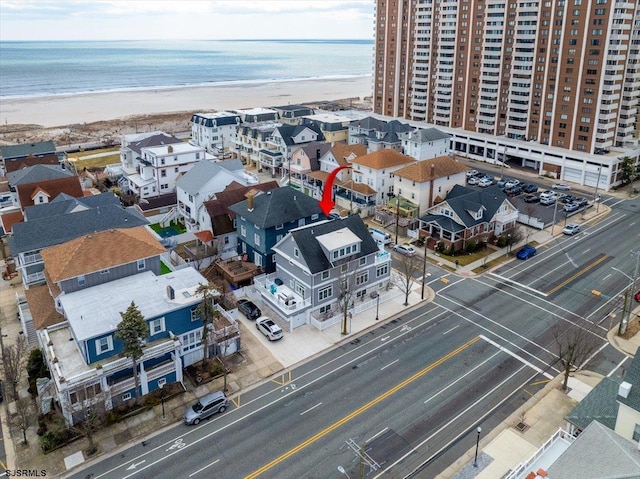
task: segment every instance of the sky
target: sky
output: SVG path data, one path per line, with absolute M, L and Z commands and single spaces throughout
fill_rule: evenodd
M 140 0 L 80 0 L 76 1 L 30 0 L 0 0 L 0 41 L 110 40 L 243 39 L 373 39 L 373 17 L 375 0 Z

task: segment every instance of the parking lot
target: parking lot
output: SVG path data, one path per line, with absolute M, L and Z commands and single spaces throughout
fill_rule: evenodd
M 473 189 L 484 190 L 490 188 L 500 188 L 509 198 L 519 212 L 542 221 L 546 227 L 552 224 L 555 213 L 556 224 L 565 225 L 571 217 L 584 214 L 587 209 L 593 207 L 593 198 L 582 193 L 571 190 L 569 185 L 563 185 L 558 189 L 552 189 L 547 186 L 535 181 L 531 181 L 517 175 L 505 174 L 503 179 L 497 177 L 493 179 L 491 186 L 480 186 L 488 183 L 482 180 L 482 175 L 492 176 L 491 172 L 478 169 L 476 177 L 468 177 L 466 186 Z M 539 199 L 532 201 L 533 197 L 549 190 L 559 196 L 559 200 L 548 204 L 541 204 Z M 517 180 L 511 182 L 508 180 Z

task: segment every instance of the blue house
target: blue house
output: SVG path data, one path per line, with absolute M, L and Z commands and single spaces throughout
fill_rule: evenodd
M 256 191 L 250 191 L 247 195 L 247 200 L 238 203 L 228 208 L 236 215 L 236 224 L 238 239 L 238 253 L 247 256 L 248 260 L 263 268 L 266 273 L 271 273 L 275 271 L 275 257 L 272 247 L 278 242 L 292 229 L 326 219 L 316 200 L 292 188 L 285 186 L 263 193 Z

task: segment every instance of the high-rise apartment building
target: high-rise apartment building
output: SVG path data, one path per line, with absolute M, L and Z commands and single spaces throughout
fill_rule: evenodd
M 601 154 L 612 148 L 634 148 L 638 146 L 638 109 L 640 94 L 640 1 L 632 0 L 376 0 L 374 80 L 374 113 L 426 122 L 435 125 L 529 141 L 589 154 Z

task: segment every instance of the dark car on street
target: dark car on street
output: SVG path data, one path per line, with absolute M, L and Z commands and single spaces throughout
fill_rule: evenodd
M 244 314 L 247 318 L 251 320 L 255 320 L 261 316 L 262 316 L 262 312 L 252 301 L 245 299 L 239 299 L 238 302 L 238 308 L 240 312 Z
M 565 204 L 572 203 L 576 200 L 576 197 L 572 195 L 568 194 L 562 194 L 558 196 L 558 202 Z
M 524 245 L 518 252 L 516 256 L 518 259 L 523 260 L 529 259 L 535 255 L 537 251 L 535 247 L 528 245 Z

